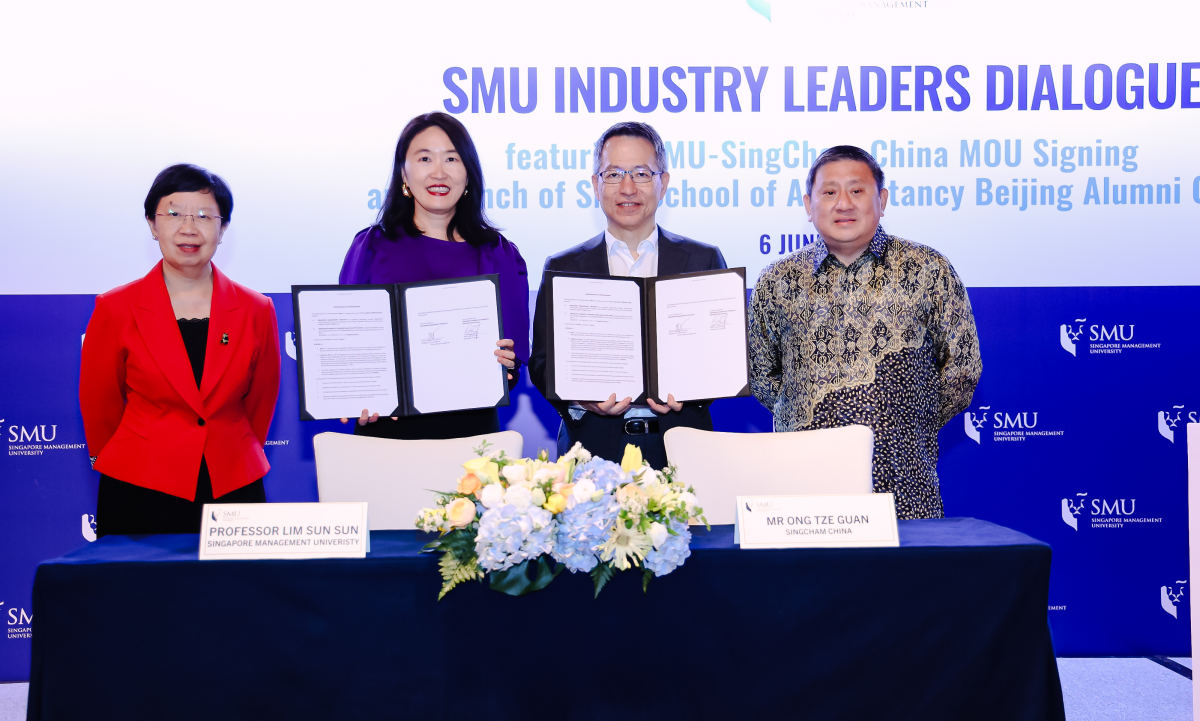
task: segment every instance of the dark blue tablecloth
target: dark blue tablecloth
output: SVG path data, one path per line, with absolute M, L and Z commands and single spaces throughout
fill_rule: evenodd
M 109 537 L 39 567 L 35 583 L 29 719 L 544 719 L 994 719 L 1063 719 L 1063 703 L 1046 615 L 1051 551 L 1045 543 L 975 518 L 900 522 L 900 549 L 739 550 L 732 542 L 732 526 L 696 532 L 687 564 L 641 591 L 641 573 L 620 574 L 594 601 L 590 577 L 564 573 L 545 591 L 514 599 L 472 582 L 436 602 L 440 581 L 434 556 L 417 554 L 427 537 L 406 531 L 372 533 L 373 552 L 365 560 L 197 561 L 197 536 Z

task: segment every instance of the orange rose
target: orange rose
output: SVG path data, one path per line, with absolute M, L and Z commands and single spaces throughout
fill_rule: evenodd
M 482 485 L 477 476 L 472 473 L 468 473 L 459 480 L 457 488 L 457 492 L 461 494 L 468 495 L 476 492 L 480 489 Z

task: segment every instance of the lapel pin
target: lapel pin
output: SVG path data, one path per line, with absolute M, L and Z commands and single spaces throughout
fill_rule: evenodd
M 228 345 L 229 341 L 229 335 L 228 333 L 224 333 L 222 334 L 221 343 L 223 345 Z

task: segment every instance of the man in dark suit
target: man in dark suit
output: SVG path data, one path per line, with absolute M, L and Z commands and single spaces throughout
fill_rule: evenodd
M 668 232 L 657 225 L 655 215 L 669 182 L 664 144 L 657 132 L 647 124 L 627 121 L 608 128 L 595 144 L 593 188 L 607 219 L 607 230 L 587 241 L 548 258 L 543 269 L 605 276 L 648 277 L 727 268 L 719 248 Z M 557 439 L 560 454 L 579 441 L 594 455 L 620 462 L 627 442 L 640 446 L 645 459 L 656 469 L 668 465 L 662 435 L 669 428 L 681 426 L 712 430 L 712 422 L 707 403 L 677 403 L 670 394 L 666 400 L 647 398 L 647 407 L 632 406 L 632 398 L 617 399 L 615 392 L 605 402 L 552 401 L 563 420 Z M 546 315 L 544 281 L 536 302 L 533 343 L 529 367 L 532 382 L 546 396 Z

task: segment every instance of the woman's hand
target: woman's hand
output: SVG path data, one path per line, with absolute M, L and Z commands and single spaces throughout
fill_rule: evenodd
M 379 418 L 379 413 L 369 414 L 367 409 L 364 408 L 360 416 L 357 420 L 359 426 L 364 426 L 368 424 L 377 422 Z M 350 420 L 344 417 L 340 419 L 342 424 L 347 424 Z M 399 419 L 396 417 L 390 417 L 394 421 Z
M 511 349 L 514 345 L 514 341 L 510 339 L 502 339 L 496 342 L 497 348 L 494 352 L 498 362 L 511 371 L 516 368 L 516 355 Z M 508 380 L 512 380 L 512 374 L 508 372 L 507 376 Z

